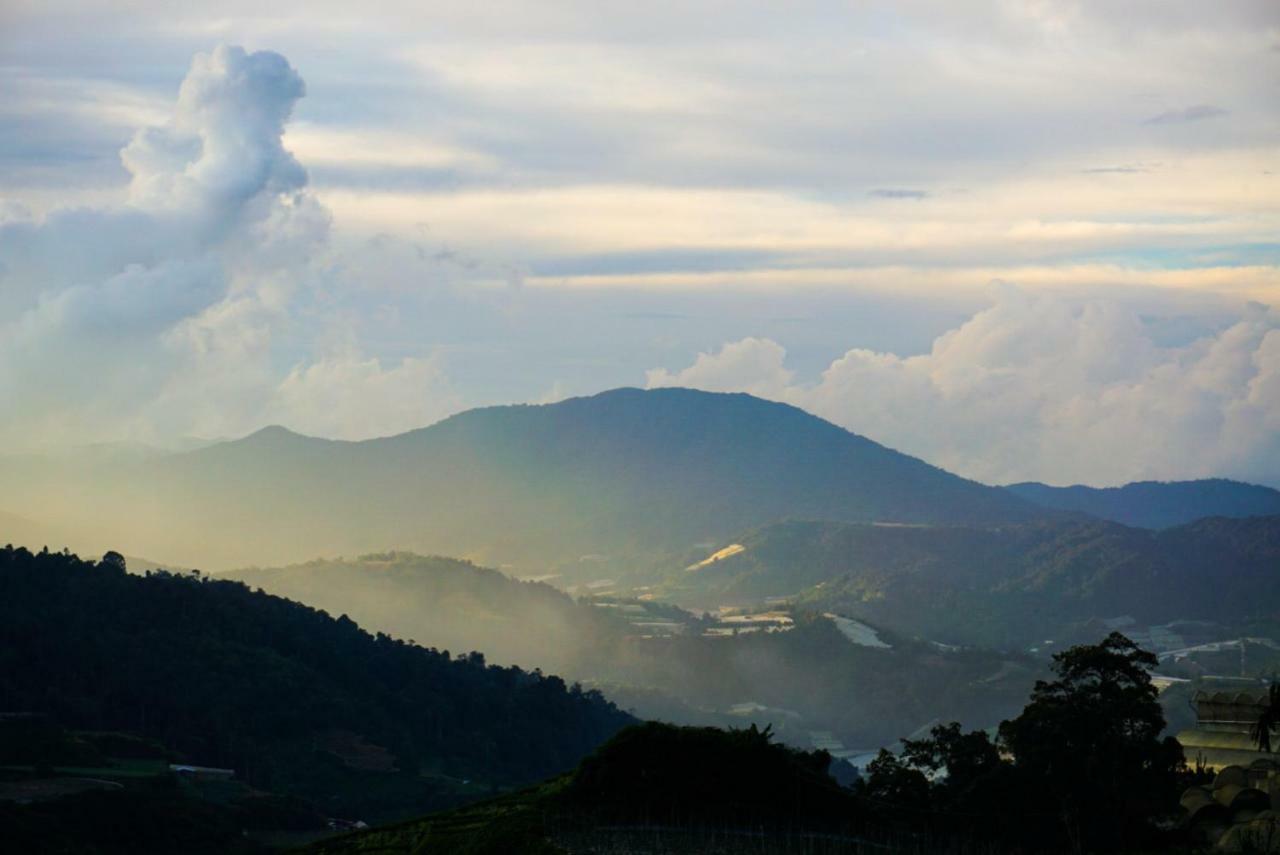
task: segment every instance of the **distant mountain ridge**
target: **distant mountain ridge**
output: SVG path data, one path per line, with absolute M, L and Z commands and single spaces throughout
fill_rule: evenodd
M 1053 514 L 1010 493 L 956 476 L 789 406 L 741 394 L 721 394 L 682 389 L 622 389 L 547 405 L 522 405 L 473 409 L 421 430 L 358 443 L 307 438 L 278 427 L 188 453 L 100 470 L 94 484 L 77 483 L 81 470 L 62 470 L 64 478 L 31 488 L 37 499 L 68 506 L 78 525 L 99 527 L 126 551 L 209 568 L 298 561 L 322 554 L 355 554 L 396 549 L 462 556 L 494 565 L 556 566 L 596 553 L 610 559 L 677 548 L 785 518 L 968 524 L 1022 522 Z
M 694 571 L 672 570 L 662 596 L 687 605 L 794 597 L 811 607 L 865 620 L 897 632 L 957 644 L 1020 645 L 1054 637 L 1074 622 L 1130 615 L 1143 622 L 1161 623 L 1181 618 L 1231 622 L 1274 619 L 1280 616 L 1280 516 L 1235 519 L 1218 517 L 1157 531 L 1086 518 L 1001 526 L 947 526 L 913 527 L 794 520 L 770 525 L 740 536 L 741 551 Z
M 1130 483 L 1119 487 L 1097 488 L 1080 485 L 1065 487 L 1055 487 L 1036 482 L 1025 482 L 1010 485 L 1004 488 L 1019 497 L 1047 508 L 1080 513 L 1140 528 L 1162 529 L 1209 517 L 1232 517 L 1237 518 L 1280 514 L 1280 491 L 1268 487 L 1220 478 L 1167 482 L 1147 481 Z

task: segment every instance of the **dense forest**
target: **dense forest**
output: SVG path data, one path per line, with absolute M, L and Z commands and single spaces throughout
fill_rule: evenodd
M 598 694 L 541 673 L 487 665 L 480 653 L 450 653 L 367 632 L 351 621 L 253 590 L 240 582 L 212 580 L 196 573 L 129 575 L 119 554 L 92 563 L 70 555 L 4 547 L 0 552 L 0 711 L 39 712 L 70 728 L 91 731 L 121 731 L 154 738 L 184 762 L 230 768 L 255 787 L 322 801 L 329 812 L 350 816 L 385 816 L 420 811 L 442 801 L 441 780 L 468 779 L 498 788 L 536 780 L 565 769 L 632 719 Z

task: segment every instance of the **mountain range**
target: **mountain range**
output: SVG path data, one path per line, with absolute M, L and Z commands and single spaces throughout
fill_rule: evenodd
M 359 442 L 331 441 L 270 427 L 238 440 L 177 452 L 0 458 L 0 483 L 22 485 L 4 493 L 0 539 L 109 549 L 222 572 L 136 572 L 160 565 L 112 556 L 86 563 L 67 553 L 0 548 L 0 710 L 30 710 L 69 729 L 73 740 L 135 738 L 162 746 L 166 759 L 235 768 L 245 786 L 299 800 L 312 813 L 388 820 L 562 772 L 632 719 L 600 694 L 539 669 L 613 688 L 648 716 L 742 725 L 761 716 L 792 744 L 880 746 L 940 719 L 985 726 L 1014 712 L 1051 651 L 1076 640 L 1096 640 L 1118 622 L 1218 621 L 1240 635 L 1251 625 L 1280 627 L 1280 522 L 1274 490 L 1230 481 L 1137 484 L 1111 489 L 984 485 L 949 473 L 789 406 L 739 394 L 624 389 L 553 404 L 476 409 L 407 434 Z
M 410 433 L 358 442 L 318 439 L 273 426 L 237 440 L 179 453 L 136 455 L 108 454 L 95 461 L 0 458 L 0 479 L 24 486 L 5 500 L 6 510 L 63 534 L 62 543 L 86 551 L 110 548 L 172 564 L 218 569 L 401 549 L 462 557 L 508 571 L 564 574 L 567 581 L 612 578 L 706 544 L 724 544 L 743 531 L 787 520 L 983 527 L 1094 517 L 1156 528 L 1214 514 L 1238 515 L 1272 512 L 1280 499 L 1273 489 L 1224 481 L 1132 485 L 1115 491 L 1022 484 L 1000 489 L 959 477 L 794 408 L 743 394 L 720 394 L 681 389 L 620 389 L 548 405 L 518 405 L 471 410 Z M 32 526 L 0 520 L 0 528 L 32 532 Z
M 125 552 L 210 568 L 304 560 L 319 554 L 352 554 L 397 548 L 467 557 L 489 564 L 546 567 L 593 555 L 612 559 L 694 544 L 785 517 L 943 523 L 1023 522 L 1050 513 L 1005 491 L 958 477 L 789 406 L 738 394 L 716 394 L 680 389 L 622 389 L 551 405 L 495 407 L 468 411 L 421 430 L 383 439 L 343 442 L 304 437 L 274 426 L 240 440 L 156 459 L 50 469 L 47 477 L 27 471 L 27 505 L 55 514 L 70 527 Z
M 1085 486 L 1054 487 L 1034 482 L 1016 483 L 1005 488 L 1013 494 L 1043 507 L 1084 514 L 1137 527 L 1159 529 L 1183 524 L 1206 517 L 1248 517 L 1280 514 L 1280 491 L 1268 487 L 1224 479 L 1202 479 L 1193 481 L 1171 482 L 1146 481 L 1130 483 L 1119 487 L 1098 488 Z

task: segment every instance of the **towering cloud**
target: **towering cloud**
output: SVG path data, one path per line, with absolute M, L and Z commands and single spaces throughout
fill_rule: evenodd
M 686 385 L 709 389 L 751 391 L 797 404 L 845 426 L 959 472 L 995 483 L 1025 479 L 1110 484 L 1137 479 L 1225 475 L 1280 484 L 1280 314 L 1258 304 L 1223 331 L 1178 347 L 1162 347 L 1152 340 L 1140 318 L 1112 302 L 1094 301 L 1080 305 L 1054 296 L 1032 296 L 1006 287 L 992 305 L 936 339 L 929 353 L 907 357 L 854 348 L 830 364 L 815 384 L 786 383 L 785 349 L 771 340 L 747 339 L 725 345 L 718 353 L 702 353 L 691 366 L 679 372 L 649 371 L 648 385 Z
M 441 382 L 433 371 L 395 369 L 390 381 L 376 379 L 382 368 L 344 340 L 340 354 L 314 353 L 305 341 L 291 353 L 276 345 L 275 333 L 309 298 L 308 290 L 323 276 L 329 215 L 307 190 L 307 173 L 281 143 L 285 125 L 306 87 L 282 55 L 224 46 L 195 57 L 167 123 L 139 130 L 120 155 L 131 177 L 126 201 L 112 208 L 58 210 L 40 221 L 14 214 L 0 224 L 0 439 L 22 443 L 37 437 L 55 441 L 167 432 L 239 432 L 271 416 L 305 429 L 340 428 L 350 420 L 340 407 L 347 403 L 365 420 L 377 417 L 379 404 L 423 416 L 428 384 Z M 342 382 L 364 384 L 371 375 L 383 387 L 396 380 L 402 401 L 342 392 Z M 317 370 L 330 380 L 328 389 L 298 379 L 318 377 Z M 305 400 L 308 390 L 323 395 L 324 407 Z
M 199 216 L 212 226 L 234 226 L 245 218 L 244 209 L 257 201 L 257 210 L 246 219 L 262 218 L 273 205 L 295 197 L 306 185 L 306 173 L 280 141 L 295 102 L 305 94 L 304 82 L 282 56 L 268 52 L 248 54 L 241 48 L 224 46 L 196 57 L 182 85 L 171 121 L 167 125 L 141 130 L 120 155 L 131 176 L 130 203 L 144 210 L 182 212 Z

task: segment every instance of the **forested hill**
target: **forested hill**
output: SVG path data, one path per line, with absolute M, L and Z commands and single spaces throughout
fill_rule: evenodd
M 794 596 L 810 607 L 842 613 L 902 633 L 951 643 L 1018 646 L 1060 637 L 1072 624 L 1126 615 L 1155 624 L 1186 618 L 1236 623 L 1280 615 L 1280 589 L 1275 582 L 1280 566 L 1280 516 L 1239 519 L 1212 518 L 1156 532 L 1089 518 L 994 527 L 916 527 L 797 521 L 769 525 L 737 538 L 740 551 L 692 571 L 674 569 L 663 595 L 689 605 Z
M 0 710 L 44 713 L 68 728 L 131 732 L 158 739 L 185 762 L 230 768 L 255 787 L 301 796 L 342 815 L 372 816 L 419 812 L 439 803 L 431 782 L 444 776 L 498 786 L 534 781 L 566 769 L 632 719 L 594 692 L 584 692 L 555 677 L 486 665 L 479 654 L 456 655 L 365 632 L 352 622 L 228 581 L 163 573 L 128 575 L 119 561 L 88 562 L 64 553 L 39 554 L 9 547 L 0 549 Z
M 1280 514 L 1280 491 L 1264 486 L 1223 479 L 1205 479 L 1179 482 L 1133 482 L 1120 487 L 1098 488 L 1084 486 L 1056 487 L 1034 482 L 1014 484 L 1004 488 L 1015 495 L 1046 508 L 1083 513 L 1099 518 L 1143 528 L 1161 529 L 1208 517 L 1227 517 L 1238 518 Z
M 268 428 L 244 439 L 100 473 L 95 480 L 77 469 L 64 477 L 91 482 L 92 490 L 60 483 L 32 484 L 33 503 L 56 507 L 80 528 L 96 524 L 127 538 L 115 542 L 126 552 L 184 564 L 228 568 L 253 562 L 286 563 L 324 554 L 355 554 L 393 549 L 463 556 L 494 566 L 546 567 L 593 556 L 609 558 L 679 548 L 784 518 L 943 523 L 997 523 L 1026 520 L 1052 514 L 1005 491 L 960 478 L 789 406 L 740 394 L 720 394 L 681 389 L 623 389 L 547 405 L 494 407 L 469 411 L 419 431 L 363 442 L 336 442 L 299 436 L 281 428 Z M 237 531 L 235 539 L 210 538 L 209 531 Z

